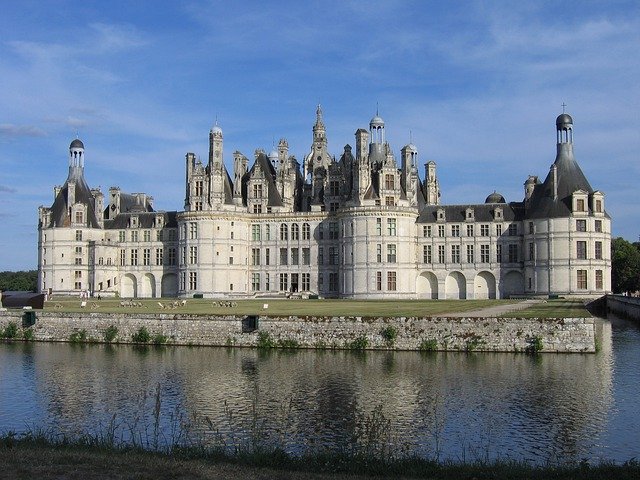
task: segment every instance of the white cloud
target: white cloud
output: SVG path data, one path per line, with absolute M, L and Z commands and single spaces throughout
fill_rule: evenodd
M 24 125 L 4 124 L 0 124 L 0 137 L 38 137 L 45 136 L 46 132 L 40 128 L 32 125 Z

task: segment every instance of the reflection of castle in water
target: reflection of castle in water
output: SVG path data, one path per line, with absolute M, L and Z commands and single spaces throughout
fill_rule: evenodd
M 32 354 L 34 366 L 30 380 L 35 386 L 45 425 L 54 425 L 66 432 L 94 428 L 115 414 L 130 421 L 143 410 L 152 415 L 154 388 L 161 383 L 164 423 L 180 409 L 184 418 L 209 417 L 220 432 L 238 440 L 249 433 L 253 420 L 258 420 L 266 441 L 278 441 L 294 452 L 325 447 L 348 448 L 362 423 L 371 422 L 374 410 L 382 414 L 378 426 L 391 425 L 380 433 L 389 433 L 394 441 L 411 444 L 421 455 L 434 455 L 436 438 L 441 444 L 441 458 L 469 458 L 489 448 L 489 455 L 543 461 L 587 457 L 605 419 L 612 403 L 612 374 L 611 325 L 602 321 L 601 351 L 595 355 L 549 355 L 440 353 L 431 355 L 403 352 L 367 352 L 364 356 L 348 352 L 263 352 L 247 349 L 177 348 L 151 349 L 142 354 L 128 347 L 109 349 L 101 347 L 76 348 L 59 345 L 33 345 Z M 143 408 L 143 392 L 150 393 Z

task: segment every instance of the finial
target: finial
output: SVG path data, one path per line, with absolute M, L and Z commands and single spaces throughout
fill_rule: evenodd
M 378 101 L 376 101 L 376 116 L 379 116 L 379 110 Z
M 410 128 L 410 143 L 413 144 L 412 137 L 412 132 Z
M 562 105 L 563 111 L 563 115 L 565 112 L 565 107 L 567 106 L 563 101 Z

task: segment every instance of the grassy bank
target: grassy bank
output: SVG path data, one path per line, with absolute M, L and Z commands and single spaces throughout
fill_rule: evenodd
M 475 311 L 497 306 L 516 304 L 521 300 L 363 300 L 335 300 L 261 299 L 222 301 L 207 299 L 187 299 L 184 303 L 175 299 L 138 299 L 134 301 L 115 299 L 90 299 L 85 307 L 81 307 L 80 298 L 59 297 L 46 302 L 44 311 L 61 312 L 76 312 L 95 311 L 111 313 L 167 313 L 197 315 L 244 315 L 267 314 L 273 316 L 362 316 L 366 317 L 385 316 L 444 316 L 451 314 Z M 517 313 L 518 317 L 529 316 L 543 318 L 590 317 L 581 300 L 554 300 Z
M 608 463 L 593 465 L 583 462 L 575 465 L 535 467 L 524 463 L 510 462 L 440 463 L 414 458 L 383 460 L 367 456 L 351 456 L 327 453 L 294 458 L 278 450 L 230 455 L 201 449 L 177 449 L 167 453 L 150 452 L 132 448 L 115 448 L 103 445 L 88 438 L 76 442 L 29 437 L 16 438 L 12 435 L 6 435 L 0 439 L 0 462 L 3 466 L 1 478 L 80 479 L 129 478 L 144 479 L 166 479 L 185 478 L 208 479 L 265 479 L 269 478 L 292 479 L 356 479 L 376 477 L 439 479 L 612 479 L 636 479 L 640 477 L 640 463 L 633 461 L 620 465 Z

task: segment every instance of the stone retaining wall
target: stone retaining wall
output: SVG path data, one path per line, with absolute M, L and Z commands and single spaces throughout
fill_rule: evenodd
M 595 320 L 591 318 L 550 319 L 486 318 L 429 318 L 407 317 L 390 318 L 374 317 L 284 317 L 258 316 L 258 329 L 247 333 L 247 317 L 230 315 L 226 316 L 211 316 L 172 314 L 64 313 L 36 311 L 36 323 L 31 328 L 34 341 L 69 341 L 72 333 L 84 331 L 88 340 L 104 341 L 105 330 L 112 325 L 119 329 L 115 342 L 130 343 L 132 335 L 144 326 L 152 336 L 159 334 L 167 336 L 167 343 L 181 345 L 236 346 L 256 346 L 259 340 L 304 348 L 354 348 L 353 342 L 362 346 L 364 337 L 368 349 L 419 350 L 421 345 L 449 351 L 475 351 L 520 352 L 537 345 L 544 352 L 595 352 Z M 0 332 L 11 322 L 17 322 L 21 335 L 24 318 L 21 311 L 0 312 Z
M 607 309 L 619 315 L 636 320 L 640 320 L 640 297 L 632 297 L 620 295 L 607 295 L 606 300 Z

